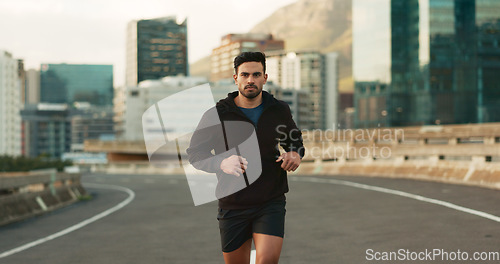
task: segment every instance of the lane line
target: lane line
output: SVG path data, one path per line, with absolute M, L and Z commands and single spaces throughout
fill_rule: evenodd
M 95 184 L 87 183 L 83 185 L 90 187 L 88 188 L 108 189 L 126 192 L 129 195 L 126 199 L 115 206 L 96 215 L 79 223 L 58 232 L 48 236 L 26 244 L 4 252 L 0 254 L 0 259 L 20 252 L 65 235 L 88 225 L 117 211 L 129 204 L 135 197 L 135 193 L 131 190 L 127 188 L 119 186 L 102 184 Z
M 405 197 L 416 200 L 429 203 L 438 205 L 459 211 L 491 220 L 500 223 L 500 217 L 484 212 L 476 210 L 461 206 L 448 202 L 426 197 L 405 192 L 386 188 L 363 184 L 347 181 L 331 179 L 325 179 L 310 177 L 312 178 L 303 178 L 293 177 L 292 180 L 297 181 L 319 183 L 327 183 L 346 186 L 368 190 L 380 192 Z
M 254 249 L 255 250 L 251 250 L 250 260 L 250 264 L 255 264 L 256 262 L 256 250 Z

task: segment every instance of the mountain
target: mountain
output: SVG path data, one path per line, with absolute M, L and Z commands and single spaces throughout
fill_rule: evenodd
M 339 52 L 339 88 L 340 92 L 353 92 L 352 69 L 352 10 L 351 0 L 300 0 L 296 2 L 281 8 L 250 30 L 251 33 L 270 33 L 278 39 L 285 39 L 285 47 L 287 51 L 302 50 L 317 50 L 324 53 L 331 52 Z
M 209 55 L 200 59 L 195 62 L 190 64 L 190 75 L 193 76 L 206 77 L 208 80 L 210 77 L 210 67 L 211 63 L 210 59 L 210 55 Z
M 271 33 L 275 38 L 285 40 L 285 47 L 287 51 L 310 50 L 317 50 L 324 53 L 331 52 L 339 52 L 339 91 L 345 93 L 353 93 L 352 65 L 352 10 L 351 4 L 352 0 L 300 0 L 277 10 L 250 30 L 250 33 Z M 209 76 L 209 59 L 206 57 L 201 60 L 194 63 L 190 66 L 191 75 L 205 76 Z

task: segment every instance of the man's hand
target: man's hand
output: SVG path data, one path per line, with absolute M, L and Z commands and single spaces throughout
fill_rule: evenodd
M 227 174 L 236 175 L 234 176 L 239 176 L 243 174 L 247 168 L 248 163 L 246 159 L 240 156 L 234 155 L 231 156 L 223 160 L 220 165 L 221 170 Z
M 284 170 L 289 172 L 291 171 L 295 171 L 299 166 L 301 162 L 301 158 L 299 154 L 298 153 L 294 151 L 290 151 L 290 152 L 283 153 L 276 161 L 277 162 L 283 161 L 282 165 L 281 166 Z

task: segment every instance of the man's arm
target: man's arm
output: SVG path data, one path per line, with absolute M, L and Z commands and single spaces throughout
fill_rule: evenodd
M 194 168 L 210 173 L 222 172 L 238 176 L 242 175 L 247 168 L 248 161 L 242 157 L 228 153 L 215 155 L 213 152 L 217 149 L 222 150 L 227 148 L 223 136 L 223 127 L 218 119 L 214 120 L 214 113 L 215 109 L 211 109 L 205 113 L 192 136 L 189 148 L 186 150 L 190 164 L 192 164 Z
M 214 173 L 220 170 L 220 164 L 224 158 L 215 155 L 211 152 L 215 149 L 214 142 L 215 144 L 217 140 L 217 126 L 207 127 L 209 128 L 198 129 L 194 132 L 190 142 L 190 145 L 186 151 L 187 152 L 189 161 L 196 169 L 211 173 Z
M 220 165 L 222 161 L 225 157 L 221 155 L 215 155 L 215 149 L 225 149 L 225 143 L 223 137 L 222 125 L 215 107 L 213 107 L 205 112 L 191 138 L 189 147 L 186 151 L 188 155 L 189 162 L 195 168 L 210 173 L 215 173 L 221 170 Z
M 288 105 L 285 106 L 287 116 L 286 121 L 286 136 L 285 140 L 281 144 L 281 145 L 285 151 L 276 161 L 277 162 L 283 161 L 281 167 L 285 170 L 289 172 L 294 171 L 299 167 L 302 158 L 305 154 L 305 149 L 303 145 L 302 134 L 298 128 L 292 117 L 290 109 Z

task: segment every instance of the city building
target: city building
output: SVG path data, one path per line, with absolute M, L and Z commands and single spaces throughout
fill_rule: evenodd
M 500 1 L 466 0 L 410 0 L 406 1 L 386 0 L 379 1 L 359 0 L 353 2 L 353 76 L 355 83 L 355 123 L 357 127 L 400 126 L 492 122 L 500 121 L 500 83 L 496 76 L 500 70 Z
M 359 0 L 352 3 L 353 20 L 352 24 L 353 30 L 353 69 L 354 89 L 355 127 L 363 127 L 392 126 L 388 119 L 387 95 L 391 79 L 391 15 L 390 4 L 391 0 L 375 1 Z
M 84 141 L 90 139 L 113 140 L 114 136 L 113 113 L 111 106 L 94 106 L 88 103 L 76 103 L 71 106 L 63 104 L 37 103 L 39 104 L 26 104 L 24 108 L 21 112 L 25 133 L 26 155 L 31 157 L 46 156 L 53 158 L 61 158 L 64 153 L 77 152 L 82 152 Z
M 163 17 L 154 19 L 135 20 L 128 23 L 127 30 L 126 55 L 126 86 L 134 86 L 142 81 L 159 79 L 166 76 L 173 76 L 180 75 L 189 76 L 189 70 L 187 40 L 187 19 L 180 21 L 175 17 Z
M 21 94 L 23 80 L 21 78 L 19 69 L 23 66 L 18 60 L 13 58 L 12 54 L 6 51 L 0 50 L 0 155 L 18 156 L 22 154 L 22 148 L 21 144 L 22 140 L 22 136 L 21 117 L 19 112 L 22 107 L 22 92 Z
M 24 104 L 36 104 L 40 102 L 40 71 L 33 69 L 28 70 L 24 70 L 20 63 L 18 70 L 22 85 L 21 89 L 22 93 L 21 98 Z M 27 123 L 21 121 L 21 140 L 22 156 L 29 156 L 30 151 L 30 147 L 29 128 Z M 24 81 L 21 80 L 24 79 Z
M 267 51 L 284 50 L 284 41 L 275 39 L 271 34 L 266 34 L 248 33 L 246 34 L 227 34 L 221 38 L 221 45 L 213 50 L 211 56 L 211 68 L 210 81 L 215 82 L 224 79 L 232 78 L 234 71 L 234 58 L 242 52 L 252 51 L 269 52 Z
M 163 78 L 158 80 L 149 80 L 141 82 L 137 87 L 128 87 L 125 97 L 124 104 L 126 104 L 126 108 L 120 108 L 124 112 L 115 113 L 115 116 L 121 116 L 123 129 L 120 137 L 117 137 L 118 140 L 133 141 L 140 141 L 144 140 L 143 129 L 143 115 L 149 107 L 174 94 L 208 83 L 207 78 L 199 77 L 172 76 Z M 270 81 L 264 87 L 265 90 L 278 95 L 278 99 L 285 100 L 289 103 L 293 114 L 296 116 L 301 116 L 305 119 L 310 114 L 297 107 L 307 103 L 307 96 L 304 91 L 294 91 L 288 90 L 284 93 Z M 238 89 L 233 80 L 228 79 L 224 79 L 217 82 L 209 83 L 210 87 L 210 91 L 213 99 L 213 107 L 220 100 L 225 98 L 228 93 L 236 91 Z M 177 109 L 197 109 L 200 100 L 204 102 L 205 98 L 199 99 L 195 97 L 190 100 L 176 102 L 178 106 L 171 107 Z
M 499 79 L 500 65 L 500 18 L 495 21 L 485 22 L 478 26 L 477 39 L 478 48 L 477 53 L 478 62 L 477 63 L 477 74 L 478 78 L 477 87 L 477 102 L 478 106 L 477 111 L 477 123 L 490 122 L 500 122 L 500 83 Z M 495 10 L 500 13 L 500 7 Z
M 26 143 L 27 151 L 26 155 L 32 157 L 45 156 L 53 158 L 60 158 L 62 154 L 71 150 L 71 118 L 70 109 L 67 104 L 54 104 L 40 103 L 38 104 L 26 104 L 21 113 L 25 130 Z
M 266 69 L 268 76 L 268 81 L 284 89 L 297 90 L 307 92 L 310 105 L 307 109 L 311 118 L 309 124 L 309 121 L 304 124 L 308 129 L 316 128 L 321 129 L 328 129 L 337 128 L 338 124 L 338 111 L 339 107 L 338 100 L 338 53 L 332 53 L 323 54 L 316 51 L 304 51 L 290 52 L 279 51 L 275 52 L 268 52 L 266 60 L 267 64 Z
M 208 82 L 207 78 L 199 77 L 177 76 L 172 76 L 154 80 L 146 80 L 141 82 L 136 86 L 131 86 L 127 87 L 125 98 L 126 107 L 122 113 L 116 113 L 124 119 L 123 125 L 124 131 L 119 139 L 130 141 L 144 140 L 143 131 L 142 116 L 147 109 L 161 100 L 169 96 L 182 91 Z M 186 105 L 186 102 L 178 102 L 180 108 Z M 190 102 L 194 104 L 193 109 L 196 105 L 196 102 Z
M 26 84 L 27 80 L 26 72 L 24 68 L 24 62 L 22 59 L 18 59 L 17 62 L 17 73 L 19 81 L 20 96 L 20 100 L 21 104 L 24 104 L 26 102 L 27 98 Z
M 356 82 L 356 98 L 354 106 L 356 118 L 354 119 L 359 123 L 355 123 L 355 127 L 387 127 L 392 125 L 388 119 L 387 101 L 388 97 L 388 88 L 389 84 L 383 82 L 375 81 L 373 82 Z
M 285 102 L 289 105 L 292 116 L 299 129 L 312 129 L 314 124 L 314 120 L 311 114 L 311 102 L 309 97 L 309 93 L 303 90 L 289 89 L 284 89 L 280 87 L 272 85 L 272 82 L 267 84 L 265 90 L 272 94 L 276 99 L 281 100 Z
M 84 141 L 92 139 L 107 140 L 115 140 L 115 135 L 114 114 L 112 106 L 97 107 L 86 103 L 77 103 L 71 113 L 71 152 L 82 152 L 83 150 Z
M 40 102 L 46 103 L 65 104 L 71 105 L 76 102 L 87 102 L 93 105 L 100 106 L 111 106 L 113 102 L 113 65 L 96 65 L 74 64 L 42 64 L 40 74 Z
M 125 113 L 127 108 L 126 103 L 126 98 L 127 90 L 125 86 L 120 86 L 115 88 L 113 103 L 113 109 L 114 115 L 113 120 L 115 135 L 116 139 L 120 139 L 124 138 L 125 128 Z
M 26 87 L 25 91 L 26 91 L 25 103 L 31 104 L 35 104 L 40 102 L 40 70 L 30 69 L 26 71 Z

